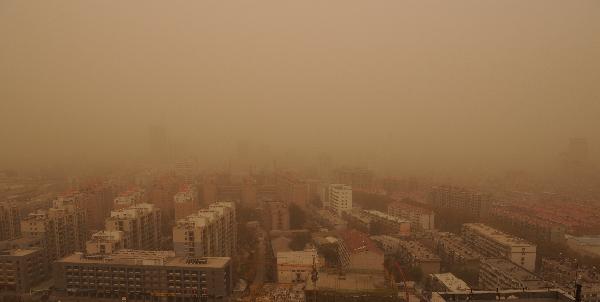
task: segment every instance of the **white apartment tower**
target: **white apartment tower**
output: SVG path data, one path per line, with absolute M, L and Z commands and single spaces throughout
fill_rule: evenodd
M 331 184 L 329 187 L 329 205 L 339 216 L 343 212 L 348 211 L 352 209 L 352 187 L 348 185 L 340 184 Z

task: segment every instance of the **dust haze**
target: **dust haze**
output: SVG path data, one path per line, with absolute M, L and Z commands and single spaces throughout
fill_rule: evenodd
M 600 132 L 600 1 L 155 1 L 0 1 L 0 8 L 0 167 L 19 169 L 65 165 L 73 167 L 142 162 L 152 155 L 154 128 L 168 144 L 170 158 L 192 157 L 205 164 L 220 168 L 243 152 L 259 165 L 314 165 L 324 156 L 339 164 L 361 166 L 384 172 L 427 171 L 452 174 L 501 171 L 514 168 L 543 171 L 552 167 L 572 136 L 588 139 L 591 159 L 597 162 Z

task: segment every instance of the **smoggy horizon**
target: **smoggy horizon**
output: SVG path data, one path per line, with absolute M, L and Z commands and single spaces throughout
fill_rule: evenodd
M 314 165 L 327 156 L 339 165 L 368 167 L 380 171 L 401 171 L 455 174 L 521 169 L 542 172 L 556 167 L 560 153 L 566 151 L 571 137 L 587 138 L 591 162 L 600 160 L 600 1 L 399 1 L 365 2 L 361 1 L 243 2 L 202 1 L 86 2 L 30 2 L 6 0 L 0 3 L 0 83 L 0 138 L 2 145 L 0 168 L 28 169 L 58 165 L 109 165 L 149 160 L 159 147 L 168 149 L 170 160 L 191 157 L 208 166 L 223 166 L 241 156 L 262 166 L 276 161 L 284 165 Z

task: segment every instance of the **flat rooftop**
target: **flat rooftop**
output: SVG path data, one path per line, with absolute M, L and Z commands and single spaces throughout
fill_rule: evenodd
M 107 255 L 100 255 L 88 256 L 82 253 L 75 253 L 56 261 L 57 262 L 80 264 L 103 264 L 155 266 L 170 266 L 183 267 L 206 268 L 221 268 L 226 266 L 230 261 L 230 257 L 212 257 L 194 258 L 176 257 L 174 251 L 155 251 L 133 250 L 123 249 L 115 253 Z
M 545 287 L 545 282 L 539 277 L 533 273 L 518 265 L 514 263 L 509 260 L 502 258 L 488 258 L 481 261 L 487 263 L 515 279 L 521 280 L 523 282 L 529 282 L 540 287 Z
M 503 232 L 487 225 L 482 223 L 467 223 L 462 226 L 471 229 L 479 233 L 484 236 L 504 245 L 513 246 L 535 246 L 535 245 L 523 239 Z
M 431 274 L 432 278 L 436 279 L 451 291 L 466 291 L 470 290 L 470 287 L 461 279 L 455 276 L 454 274 L 450 273 L 444 273 L 440 274 Z

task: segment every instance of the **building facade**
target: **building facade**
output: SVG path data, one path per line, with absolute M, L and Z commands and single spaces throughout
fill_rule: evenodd
M 425 231 L 431 230 L 435 228 L 435 215 L 432 210 L 406 203 L 398 201 L 399 202 L 394 202 L 388 205 L 388 214 L 394 216 L 410 221 L 412 230 Z
M 348 185 L 340 184 L 330 184 L 328 191 L 328 201 L 329 205 L 340 217 L 343 213 L 351 210 L 353 206 L 352 201 L 352 187 Z
M 536 257 L 536 245 L 518 237 L 507 234 L 484 224 L 478 223 L 467 223 L 462 226 L 461 232 L 464 239 L 480 253 L 486 257 L 500 257 L 505 258 L 521 266 L 530 271 L 535 271 Z
M 184 302 L 203 301 L 230 301 L 230 295 L 233 285 L 230 258 L 224 257 L 194 258 L 187 258 L 177 257 L 173 251 L 156 251 L 122 250 L 111 255 L 89 256 L 80 253 L 71 255 L 59 260 L 54 263 L 54 276 L 56 291 L 63 301 L 96 301 L 101 298 L 110 301 L 180 301 Z
M 45 240 L 47 251 L 47 256 L 50 261 L 58 259 L 66 256 L 77 251 L 83 251 L 85 248 L 85 243 L 87 239 L 87 234 L 86 214 L 85 210 L 79 207 L 78 200 L 69 198 L 67 199 L 60 198 L 55 200 L 52 208 L 31 213 L 21 221 L 21 229 L 23 237 L 32 238 L 40 238 Z
M 13 239 L 19 237 L 20 233 L 20 216 L 18 207 L 14 204 L 7 202 L 0 202 L 0 241 Z
M 235 204 L 230 202 L 218 202 L 210 205 L 207 209 L 203 209 L 182 219 L 178 220 L 176 224 L 173 228 L 173 242 L 175 251 L 179 256 L 198 257 L 231 257 L 236 253 L 237 237 L 237 222 Z

